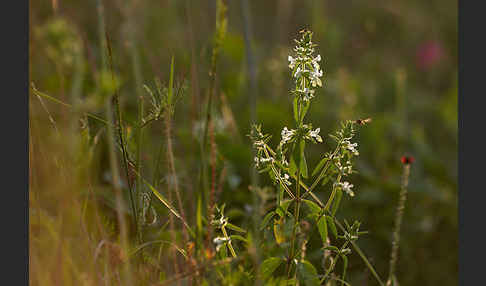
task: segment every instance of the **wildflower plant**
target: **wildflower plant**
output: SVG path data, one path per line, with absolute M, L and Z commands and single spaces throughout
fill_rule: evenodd
M 216 252 L 220 252 L 223 247 L 229 249 L 232 257 L 236 258 L 237 256 L 232 244 L 232 240 L 237 240 L 246 241 L 246 239 L 239 235 L 228 235 L 227 228 L 240 233 L 245 233 L 246 231 L 232 224 L 228 221 L 228 217 L 224 216 L 224 210 L 225 206 L 224 204 L 219 208 L 215 206 L 217 213 L 218 213 L 216 218 L 213 214 L 213 218 L 211 221 L 211 225 L 221 231 L 222 236 L 218 236 L 213 239 L 213 243 L 215 246 Z M 228 257 L 226 251 L 223 251 L 221 255 L 224 258 Z
M 347 265 L 347 256 L 352 252 L 349 246 L 353 247 L 363 259 L 379 282 L 383 284 L 374 270 L 358 247 L 355 242 L 363 232 L 359 230 L 360 222 L 356 221 L 350 226 L 346 221 L 344 227 L 335 216 L 344 193 L 351 198 L 355 195 L 355 187 L 347 178 L 354 173 L 353 159 L 359 155 L 358 144 L 353 141 L 357 126 L 366 124 L 369 120 L 344 121 L 341 125 L 341 129 L 329 136 L 335 143 L 335 149 L 326 153 L 311 173 L 308 169 L 305 153 L 306 143 L 318 144 L 323 142 L 319 128 L 314 128 L 312 124 L 305 122 L 305 117 L 316 94 L 316 89 L 322 86 L 323 71 L 320 66 L 321 56 L 314 53 L 316 45 L 312 41 L 312 32 L 303 29 L 300 40 L 295 40 L 296 46 L 293 50 L 295 54 L 288 56 L 289 66 L 296 87 L 290 92 L 293 96 L 294 130 L 284 126 L 281 132 L 281 140 L 275 149 L 269 146 L 271 135 L 265 134 L 260 124 L 253 125 L 249 136 L 256 150 L 255 167 L 262 173 L 267 173 L 277 188 L 275 208 L 266 214 L 262 222 L 261 229 L 268 228 L 273 217 L 273 232 L 276 243 L 281 250 L 281 257 L 270 257 L 264 260 L 260 268 L 261 277 L 269 283 L 275 279 L 293 284 L 298 280 L 307 285 L 323 285 L 332 280 L 337 280 L 344 284 Z M 320 251 L 324 260 L 330 261 L 324 269 L 315 266 L 305 259 L 305 251 L 309 233 L 303 229 L 303 204 L 307 208 L 308 218 L 314 221 L 322 242 Z M 330 194 L 324 204 L 316 193 L 322 187 L 323 195 L 330 186 Z M 337 261 L 342 261 L 343 267 L 339 275 L 336 269 Z M 313 179 L 310 185 L 305 181 Z M 332 237 L 327 234 L 329 229 Z

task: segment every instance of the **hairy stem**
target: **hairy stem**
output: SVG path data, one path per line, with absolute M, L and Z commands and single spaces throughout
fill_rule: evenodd
M 392 252 L 391 250 L 389 269 L 389 273 L 387 282 L 386 286 L 392 285 L 393 277 L 395 273 L 395 269 L 398 256 L 398 252 L 400 237 L 400 232 L 401 226 L 407 195 L 407 190 L 410 172 L 410 164 L 405 164 L 403 168 L 402 180 L 401 185 L 401 189 L 399 197 L 399 202 L 396 210 L 395 223 L 395 228 L 393 233 Z

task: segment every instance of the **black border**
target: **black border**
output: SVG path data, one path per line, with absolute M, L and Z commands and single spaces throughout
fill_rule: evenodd
M 458 69 L 459 79 L 458 102 L 458 133 L 459 137 L 458 152 L 458 172 L 459 182 L 458 195 L 459 275 L 459 285 L 484 285 L 484 258 L 486 253 L 484 245 L 485 239 L 483 232 L 485 224 L 485 188 L 482 179 L 485 175 L 484 170 L 485 157 L 483 136 L 486 129 L 484 125 L 485 121 L 482 117 L 485 113 L 483 100 L 485 92 L 486 43 L 484 40 L 485 16 L 479 1 L 466 1 L 458 0 L 458 22 L 459 26 L 458 43 Z M 470 42 L 465 42 L 467 37 Z M 475 8 L 472 4 L 476 4 Z
M 3 263 L 1 280 L 3 285 L 28 285 L 29 266 L 28 213 L 28 172 L 29 168 L 28 149 L 28 136 L 29 132 L 28 115 L 28 97 L 29 68 L 28 64 L 29 24 L 29 0 L 22 1 L 8 1 L 2 2 L 2 13 L 0 22 L 2 42 L 1 65 L 3 72 L 1 88 L 1 105 L 3 109 L 0 113 L 2 150 L 2 182 L 1 186 L 2 198 L 0 213 L 2 246 L 3 250 L 1 257 Z

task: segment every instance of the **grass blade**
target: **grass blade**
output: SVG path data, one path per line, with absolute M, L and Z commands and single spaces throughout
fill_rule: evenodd
M 192 237 L 196 237 L 194 233 L 187 223 L 177 211 L 162 194 L 158 191 L 147 181 L 143 178 L 141 178 L 143 182 L 147 185 L 152 192 L 169 210 L 172 214 L 182 221 L 182 222 L 191 235 Z M 140 174 L 138 172 L 134 171 L 137 174 L 140 178 Z

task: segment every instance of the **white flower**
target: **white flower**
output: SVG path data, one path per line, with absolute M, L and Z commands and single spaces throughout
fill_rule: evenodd
M 318 86 L 322 87 L 322 82 L 320 79 L 321 76 L 322 78 L 323 73 L 318 64 L 316 63 L 314 66 L 314 70 L 310 72 L 310 77 L 311 83 L 313 87 Z
M 284 174 L 283 178 L 282 176 L 281 179 L 283 182 L 284 183 L 287 185 L 291 185 L 290 178 L 291 177 L 287 174 Z
M 338 188 L 339 187 L 349 195 L 352 197 L 354 196 L 354 191 L 353 193 L 352 188 L 354 185 L 349 183 L 349 182 L 346 181 L 342 183 L 337 183 Z
M 341 169 L 343 173 L 343 175 L 348 175 L 352 173 L 353 172 L 352 169 L 352 165 L 350 161 L 348 161 L 350 160 L 346 161 L 345 166 L 341 168 Z
M 292 56 L 289 55 L 288 58 L 289 64 L 289 68 L 292 69 L 296 66 L 295 65 L 297 59 L 292 57 Z
M 218 250 L 226 243 L 232 240 L 230 238 L 222 237 L 217 237 L 213 239 L 213 243 L 216 244 L 216 251 L 220 251 Z
M 302 73 L 302 71 L 300 67 L 297 67 L 297 71 L 296 69 L 294 76 L 296 78 L 300 78 Z
M 262 158 L 261 157 L 260 162 L 263 163 L 273 162 L 274 160 L 274 159 L 270 157 L 268 158 Z
M 288 166 L 288 162 L 285 157 L 285 155 L 281 148 L 277 148 L 279 149 L 277 151 L 279 152 L 278 156 L 279 154 L 280 161 L 283 166 Z
M 314 69 L 314 73 L 315 71 L 318 75 L 320 72 L 320 76 L 322 76 L 322 71 L 320 71 L 320 66 L 318 62 L 322 61 L 321 60 L 321 56 L 319 54 L 316 58 L 312 59 L 312 65 Z
M 274 174 L 278 182 L 285 185 L 291 185 L 290 176 L 288 174 L 284 173 L 284 174 L 282 177 L 280 169 L 276 169 L 278 170 L 274 171 Z
M 309 88 L 305 88 L 303 89 L 297 90 L 297 92 L 302 94 L 304 96 L 302 97 L 304 101 L 308 101 L 314 97 L 315 90 Z
M 358 156 L 359 154 L 358 150 L 357 149 L 358 144 L 356 143 L 352 143 L 348 140 L 344 140 L 343 143 L 342 142 L 344 148 L 352 153 L 353 155 Z
M 286 143 L 292 139 L 292 138 L 296 133 L 296 131 L 294 130 L 288 130 L 285 126 L 281 133 L 282 139 L 280 144 L 282 145 Z
M 255 142 L 254 140 L 254 145 L 256 148 L 260 148 L 264 146 L 265 144 L 263 140 L 256 140 Z
M 213 243 L 216 244 L 221 244 L 229 241 L 231 239 L 224 237 L 217 237 L 213 239 Z
M 269 158 L 265 158 L 255 157 L 254 159 L 256 167 L 259 168 L 261 164 L 267 164 L 265 163 L 273 162 L 274 160 L 274 158 L 270 157 Z
M 297 79 L 301 78 L 305 73 L 309 73 L 310 71 L 304 68 L 302 69 L 299 67 L 298 66 L 295 72 L 294 77 Z
M 308 134 L 311 138 L 314 138 L 317 142 L 321 142 L 323 141 L 320 135 L 319 136 L 320 128 L 318 128 L 314 130 L 310 130 Z
M 354 185 L 349 183 L 350 182 L 344 181 L 346 182 L 342 183 L 342 187 L 343 191 L 344 191 L 349 195 L 352 197 L 354 196 L 354 192 L 351 190 Z

